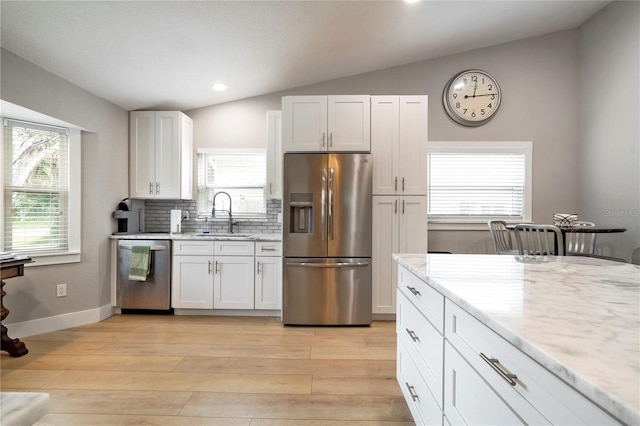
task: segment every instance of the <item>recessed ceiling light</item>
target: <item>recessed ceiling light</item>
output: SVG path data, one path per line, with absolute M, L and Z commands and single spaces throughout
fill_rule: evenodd
M 218 91 L 223 91 L 227 89 L 227 85 L 223 83 L 215 83 L 212 87 L 213 90 Z
M 403 0 L 407 3 L 416 3 L 422 0 Z

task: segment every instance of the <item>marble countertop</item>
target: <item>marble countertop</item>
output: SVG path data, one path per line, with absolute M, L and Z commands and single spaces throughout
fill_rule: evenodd
M 150 233 L 128 234 L 115 234 L 110 236 L 111 239 L 128 239 L 151 240 L 157 239 L 168 240 L 208 240 L 219 241 L 223 240 L 250 241 L 258 241 L 277 242 L 282 241 L 282 235 L 278 233 L 239 233 L 235 234 L 229 234 L 211 233 L 207 234 L 199 233 Z
M 413 254 L 393 254 L 394 259 L 501 336 L 583 394 L 627 424 L 640 425 L 640 266 L 595 258 L 575 256 L 549 257 L 533 257 L 485 255 Z

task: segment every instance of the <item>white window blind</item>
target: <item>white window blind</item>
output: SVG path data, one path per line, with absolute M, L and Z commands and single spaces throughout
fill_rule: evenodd
M 527 220 L 530 200 L 530 161 L 531 143 L 496 143 L 476 142 L 472 143 L 440 142 L 430 143 L 428 165 L 428 211 L 429 219 L 435 221 L 484 222 L 490 219 L 499 218 L 516 221 Z
M 213 206 L 213 197 L 217 192 L 224 191 L 231 195 L 232 201 L 232 212 L 234 217 L 266 217 L 266 206 L 264 192 L 266 181 L 266 152 L 262 150 L 231 151 L 211 150 L 199 150 L 198 155 L 198 214 L 210 216 Z M 229 199 L 225 195 L 221 195 L 216 198 L 216 211 L 229 210 Z M 220 213 L 220 217 L 224 217 L 225 213 Z
M 25 252 L 29 254 L 64 252 L 69 250 L 69 146 L 68 129 L 5 119 L 3 123 L 4 217 L 4 251 Z

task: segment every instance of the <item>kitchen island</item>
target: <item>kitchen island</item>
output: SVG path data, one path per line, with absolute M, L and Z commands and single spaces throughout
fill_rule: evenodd
M 399 254 L 392 257 L 399 263 L 398 296 L 398 379 L 410 406 L 423 404 L 423 409 L 417 408 L 418 415 L 426 417 L 435 413 L 452 424 L 470 420 L 465 415 L 490 421 L 485 415 L 491 410 L 490 401 L 483 402 L 486 395 L 496 393 L 499 409 L 489 414 L 494 415 L 504 408 L 504 423 L 640 424 L 640 266 L 587 257 L 532 257 L 485 255 Z M 412 384 L 409 372 L 403 377 L 403 356 L 424 379 L 423 389 L 428 389 L 433 401 L 416 396 L 421 384 Z M 461 389 L 474 388 L 463 379 L 478 375 L 482 380 L 475 382 L 490 389 L 478 389 L 467 408 Z M 417 311 L 426 327 L 412 327 L 410 320 L 416 316 Z M 420 333 L 426 339 L 427 330 L 430 342 L 421 349 Z

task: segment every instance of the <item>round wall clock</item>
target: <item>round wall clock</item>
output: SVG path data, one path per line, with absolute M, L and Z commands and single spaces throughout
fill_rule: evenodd
M 501 102 L 501 93 L 500 88 L 497 82 L 492 76 L 485 72 L 480 70 L 467 70 L 458 74 L 451 78 L 444 88 L 443 99 L 444 107 L 450 117 L 458 123 L 467 126 L 479 126 L 489 121 L 496 114 Z

